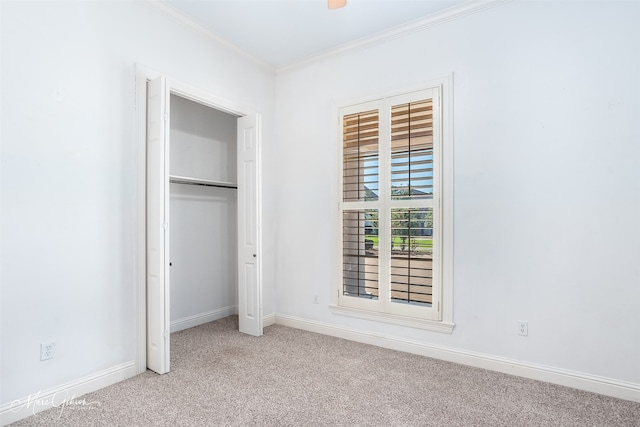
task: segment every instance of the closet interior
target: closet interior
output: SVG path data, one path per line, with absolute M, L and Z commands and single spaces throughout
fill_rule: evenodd
M 237 142 L 237 117 L 173 94 L 171 98 L 169 174 L 170 178 L 170 225 L 169 232 L 170 264 L 170 307 L 171 333 L 237 313 L 237 192 L 236 188 Z

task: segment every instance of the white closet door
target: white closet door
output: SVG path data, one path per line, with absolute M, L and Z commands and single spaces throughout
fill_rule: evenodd
M 165 77 L 159 77 L 147 83 L 147 173 L 146 177 L 147 241 L 147 266 L 147 367 L 160 374 L 169 373 L 169 337 L 170 323 L 169 314 L 169 234 L 168 229 L 169 217 L 169 182 L 168 177 L 169 157 L 169 89 Z
M 255 114 L 238 118 L 238 192 L 237 196 L 238 204 L 238 296 L 239 328 L 240 332 L 256 336 L 262 335 L 263 331 L 262 319 L 261 274 L 260 231 L 261 227 L 260 208 L 260 158 L 259 154 L 260 146 L 260 116 Z

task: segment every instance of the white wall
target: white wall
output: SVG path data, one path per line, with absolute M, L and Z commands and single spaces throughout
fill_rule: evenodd
M 237 233 L 236 229 L 237 203 L 235 189 L 175 184 L 171 184 L 170 208 L 171 212 L 170 245 L 170 257 L 172 265 L 170 269 L 170 316 L 172 332 L 205 323 L 237 312 Z
M 280 72 L 277 77 L 278 173 L 277 312 L 283 315 L 403 339 L 633 383 L 640 387 L 640 336 L 635 325 L 640 324 L 640 143 L 640 26 L 640 2 L 512 2 L 391 40 Z M 332 314 L 328 307 L 340 264 L 336 240 L 339 163 L 332 106 L 417 85 L 447 73 L 454 74 L 454 319 L 456 326 L 451 335 L 371 322 Z M 529 321 L 529 337 L 516 335 L 516 321 Z M 320 305 L 313 304 L 314 293 L 320 294 Z
M 1 293 L 0 405 L 135 359 L 136 286 L 139 151 L 135 117 L 135 63 L 263 113 L 264 209 L 264 314 L 278 313 L 381 334 L 581 372 L 640 384 L 640 340 L 634 325 L 639 324 L 640 240 L 640 153 L 638 119 L 640 113 L 639 4 L 630 2 L 514 2 L 390 41 L 281 73 L 276 82 L 272 72 L 195 32 L 159 10 L 140 2 L 0 2 L 2 42 Z M 414 85 L 448 72 L 454 72 L 455 189 L 454 332 L 450 336 L 331 315 L 327 307 L 339 261 L 335 241 L 338 164 L 336 135 L 330 134 L 333 104 Z M 56 340 L 56 359 L 39 362 L 39 342 Z M 515 320 L 529 320 L 530 336 L 526 339 L 515 335 Z M 274 97 L 277 92 L 278 142 L 276 147 Z M 312 223 L 313 236 L 300 239 Z M 313 304 L 313 293 L 319 293 L 321 304 Z
M 263 114 L 263 138 L 265 158 L 273 157 L 274 129 L 274 72 L 199 34 L 158 9 L 142 2 L 4 2 L 0 2 L 2 41 L 2 137 L 1 372 L 0 406 L 28 395 L 135 360 L 137 273 L 139 196 L 137 188 L 140 164 L 135 106 L 136 63 L 241 106 L 247 106 Z M 270 252 L 265 255 L 265 314 L 274 313 L 272 260 Z M 57 355 L 53 360 L 39 361 L 39 343 L 55 339 Z M 274 242 L 275 219 L 272 207 L 265 207 L 266 242 Z M 267 201 L 274 190 L 272 177 L 263 183 Z
M 236 312 L 237 300 L 237 212 L 236 189 L 220 188 L 179 184 L 171 184 L 170 189 L 170 304 L 171 331 L 175 331 L 198 325 Z M 237 159 L 237 118 L 232 115 L 216 110 L 178 96 L 171 95 L 170 144 L 170 174 L 188 177 L 235 183 Z
M 236 183 L 237 158 L 236 148 L 237 144 L 237 120 L 236 116 L 214 109 L 176 95 L 171 95 L 170 104 L 171 111 L 170 130 L 170 174 L 211 180 Z

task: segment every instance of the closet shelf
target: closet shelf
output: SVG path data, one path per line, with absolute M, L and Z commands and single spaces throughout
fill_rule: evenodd
M 204 179 L 196 178 L 174 175 L 169 175 L 170 183 L 207 186 L 216 187 L 233 188 L 237 188 L 237 184 L 228 182 L 220 181 L 216 181 Z

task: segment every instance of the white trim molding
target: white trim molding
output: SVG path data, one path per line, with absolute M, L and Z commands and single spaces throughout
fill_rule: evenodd
M 276 324 L 276 316 L 275 314 L 271 314 L 269 315 L 263 316 L 263 327 L 271 326 L 272 325 Z
M 170 324 L 170 332 L 172 333 L 176 332 L 197 326 L 220 319 L 236 314 L 238 314 L 238 306 L 230 306 L 202 313 L 171 321 Z
M 335 314 L 363 319 L 373 321 L 388 323 L 401 326 L 414 328 L 436 332 L 451 334 L 456 324 L 445 321 L 437 321 L 403 316 L 387 313 L 378 312 L 350 307 L 334 305 L 329 305 L 331 312 Z
M 137 337 L 136 350 L 136 369 L 139 374 L 145 372 L 147 368 L 147 361 L 146 342 L 147 338 L 146 289 L 146 126 L 147 81 L 165 75 L 142 64 L 136 63 L 135 86 L 136 154 L 136 191 L 137 195 L 135 267 L 136 287 L 136 308 L 137 318 L 136 333 Z M 238 116 L 242 116 L 256 113 L 254 109 L 250 106 L 220 97 L 179 80 L 167 77 L 170 93 L 227 113 Z M 176 323 L 182 321 L 188 322 L 197 320 L 188 318 L 177 320 Z M 213 313 L 204 313 L 205 316 Z M 155 3 L 148 0 L 149 4 Z
M 279 67 L 275 67 L 238 46 L 197 22 L 193 19 L 164 1 L 160 0 L 145 0 L 145 3 L 170 16 L 182 24 L 251 61 L 269 71 L 277 73 L 293 69 L 337 55 L 350 52 L 355 49 L 390 40 L 419 31 L 478 12 L 513 1 L 511 0 L 472 0 L 395 27 L 356 40 L 292 62 Z
M 515 360 L 486 354 L 429 344 L 413 340 L 401 338 L 379 333 L 370 332 L 282 314 L 275 315 L 276 324 L 377 346 L 461 364 L 555 384 L 636 402 L 640 402 L 640 384 L 634 383 L 573 371 Z
M 203 35 L 220 45 L 225 47 L 260 66 L 267 71 L 274 72 L 276 68 L 253 55 L 226 39 L 202 25 L 198 23 L 193 19 L 162 0 L 145 0 L 145 4 L 154 7 L 172 17 L 176 20 L 194 31 Z
M 350 52 L 356 49 L 374 44 L 383 43 L 396 38 L 413 33 L 478 12 L 513 1 L 511 0 L 471 0 L 467 2 L 415 20 L 363 38 L 359 39 L 291 63 L 277 68 L 276 73 L 283 72 L 298 68 L 334 56 Z
M 4 426 L 51 408 L 57 408 L 61 411 L 70 406 L 91 406 L 100 405 L 100 402 L 92 402 L 86 399 L 80 399 L 82 395 L 93 392 L 137 375 L 135 361 L 130 361 L 63 384 L 52 388 L 35 392 L 25 397 L 3 404 L 0 408 L 0 424 Z
M 379 234 L 388 238 L 391 234 L 389 217 L 392 208 L 416 207 L 433 209 L 433 218 L 434 238 L 433 302 L 431 307 L 420 307 L 409 304 L 392 304 L 387 300 L 352 297 L 343 293 L 343 226 L 335 228 L 336 253 L 338 258 L 335 263 L 335 280 L 330 293 L 330 308 L 332 313 L 426 330 L 451 334 L 455 325 L 453 317 L 453 246 L 454 238 L 453 215 L 454 146 L 453 133 L 453 93 L 454 73 L 449 73 L 428 78 L 419 86 L 403 87 L 353 100 L 332 101 L 332 130 L 336 136 L 336 143 L 340 148 L 336 153 L 336 160 L 342 169 L 343 160 L 341 121 L 345 115 L 376 109 L 380 112 L 379 170 L 380 196 L 377 201 L 344 201 L 339 196 L 336 222 L 341 225 L 343 212 L 350 209 L 377 209 L 380 216 Z M 434 191 L 433 200 L 392 200 L 389 192 L 391 175 L 389 110 L 391 106 L 419 99 L 433 99 L 434 145 Z M 379 275 L 382 279 L 379 284 L 381 293 L 388 292 L 390 276 L 388 261 L 390 254 L 388 246 L 381 241 Z M 343 191 L 343 180 L 340 174 L 336 187 L 336 194 L 341 195 Z

